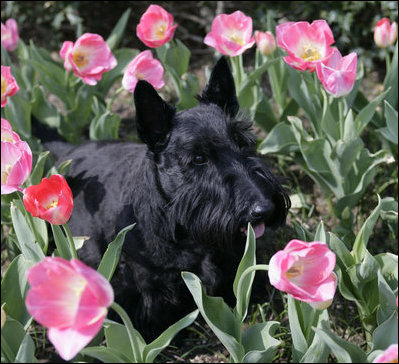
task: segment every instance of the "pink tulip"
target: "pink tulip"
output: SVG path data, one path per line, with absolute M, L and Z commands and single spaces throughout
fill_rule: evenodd
M 9 194 L 15 191 L 22 191 L 21 186 L 29 176 L 32 168 L 32 153 L 29 146 L 25 141 L 21 141 L 19 136 L 17 133 L 13 132 L 11 126 L 7 120 L 1 118 L 1 194 Z
M 138 80 L 145 80 L 151 84 L 156 89 L 162 88 L 165 84 L 163 78 L 164 69 L 160 61 L 156 59 L 154 59 L 150 50 L 147 50 L 142 52 L 138 55 L 130 62 L 125 71 L 122 81 L 122 86 L 128 91 L 133 93 L 136 86 Z
M 374 30 L 374 40 L 377 46 L 381 48 L 384 48 L 394 44 L 397 38 L 398 31 L 396 22 L 390 23 L 390 20 L 387 18 L 382 18 L 376 23 Z
M 137 37 L 147 46 L 153 48 L 159 47 L 170 41 L 173 37 L 177 26 L 177 24 L 173 24 L 174 20 L 173 16 L 160 6 L 158 5 L 150 5 L 146 11 L 142 16 L 139 23 L 136 28 Z
M 398 344 L 392 344 L 381 354 L 376 357 L 373 362 L 374 363 L 397 363 L 398 361 Z
M 254 45 L 255 41 L 254 37 L 252 35 L 252 18 L 247 16 L 240 11 L 236 11 L 230 15 L 224 14 L 219 15 L 213 20 L 212 25 L 211 32 L 206 35 L 204 42 L 206 44 L 217 49 L 222 54 L 230 56 L 236 56 L 241 54 Z
M 284 249 L 273 255 L 269 263 L 269 279 L 271 284 L 278 289 L 291 295 L 296 299 L 304 302 L 313 303 L 314 307 L 321 309 L 328 307 L 331 303 L 335 293 L 337 284 L 337 278 L 333 271 L 335 264 L 335 254 L 329 250 L 326 244 L 322 242 L 313 242 L 309 243 L 298 240 L 291 240 Z
M 11 67 L 5 66 L 1 66 L 1 107 L 5 107 L 7 102 L 7 97 L 12 96 L 19 90 L 19 87 L 15 79 L 12 75 L 11 71 Z
M 255 39 L 257 46 L 261 53 L 265 55 L 269 55 L 273 53 L 275 51 L 276 47 L 276 42 L 273 34 L 269 31 L 264 32 L 256 31 L 255 32 Z
M 330 45 L 334 43 L 334 39 L 333 34 L 329 26 L 325 20 L 316 20 L 310 24 L 304 21 L 298 22 L 289 22 L 276 26 L 276 33 L 277 45 L 288 52 L 288 56 L 284 57 L 285 62 L 294 68 L 303 71 L 307 70 L 311 72 L 315 70 L 317 64 L 325 60 L 330 57 L 333 51 Z
M 26 299 L 26 307 L 31 316 L 39 323 L 48 328 L 48 337 L 50 341 L 64 360 L 70 360 L 93 339 L 100 329 L 107 314 L 107 309 L 112 303 L 114 299 L 113 289 L 109 283 L 100 273 L 76 259 L 69 261 L 59 257 L 46 257 L 29 270 L 27 276 L 30 287 Z
M 65 41 L 60 51 L 60 55 L 64 60 L 64 66 L 66 70 L 70 71 L 72 70 L 77 77 L 81 78 L 83 82 L 89 85 L 96 85 L 99 80 L 101 80 L 103 73 L 112 70 L 117 65 L 117 61 L 107 44 L 101 36 L 97 34 L 85 33 L 74 43 L 70 41 Z
M 73 207 L 73 196 L 70 188 L 67 182 L 63 176 L 55 173 L 48 178 L 43 178 L 39 184 L 30 186 L 25 190 L 23 199 L 26 210 L 31 213 L 33 217 L 38 217 L 45 220 L 54 225 L 61 225 L 66 223 L 69 219 L 72 213 Z
M 19 38 L 18 31 L 18 27 L 17 23 L 14 18 L 13 20 L 12 18 L 6 21 L 5 26 L 2 22 L 1 25 L 1 42 L 4 48 L 8 51 L 12 51 L 16 49 L 18 45 Z
M 353 52 L 343 58 L 337 48 L 332 48 L 333 52 L 332 56 L 326 60 L 316 65 L 317 76 L 327 92 L 336 97 L 347 95 L 352 89 L 356 78 L 357 66 L 357 54 Z

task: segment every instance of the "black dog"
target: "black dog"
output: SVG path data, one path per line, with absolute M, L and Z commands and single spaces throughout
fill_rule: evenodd
M 153 338 L 170 325 L 194 309 L 194 302 L 181 277 L 181 271 L 191 271 L 199 276 L 210 295 L 223 296 L 228 303 L 233 304 L 233 279 L 245 245 L 245 228 L 250 221 L 258 237 L 264 233 L 265 226 L 274 227 L 284 223 L 290 202 L 281 185 L 255 153 L 255 138 L 250 132 L 251 122 L 235 120 L 239 107 L 232 76 L 226 58 L 221 58 L 214 67 L 208 84 L 199 99 L 199 106 L 176 113 L 174 107 L 164 102 L 150 84 L 139 80 L 134 93 L 138 135 L 145 144 L 136 144 L 125 142 L 92 142 L 76 147 L 51 146 L 59 160 L 73 159 L 68 179 L 73 192 L 75 206 L 69 224 L 74 235 L 89 235 L 90 239 L 80 251 L 80 258 L 96 268 L 108 244 L 123 227 L 136 222 L 136 226 L 126 237 L 120 263 L 111 282 L 116 294 L 116 300 L 128 311 L 136 328 L 148 339 Z

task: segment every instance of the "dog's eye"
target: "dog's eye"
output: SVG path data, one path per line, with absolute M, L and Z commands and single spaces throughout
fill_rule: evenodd
M 196 155 L 193 159 L 193 163 L 197 165 L 201 165 L 207 163 L 208 160 L 206 156 L 202 154 L 200 154 Z

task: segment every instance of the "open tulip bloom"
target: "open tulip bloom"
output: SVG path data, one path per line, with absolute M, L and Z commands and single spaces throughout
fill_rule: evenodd
M 50 341 L 64 360 L 70 360 L 93 339 L 99 331 L 108 312 L 107 308 L 111 305 L 114 299 L 114 295 L 111 285 L 100 273 L 76 259 L 69 261 L 59 257 L 46 257 L 28 271 L 28 281 L 31 287 L 27 293 L 26 302 L 27 310 L 37 322 L 48 328 L 48 337 Z
M 151 48 L 156 48 L 161 46 L 168 42 L 173 38 L 177 25 L 178 24 L 173 24 L 174 20 L 173 16 L 160 6 L 158 5 L 151 5 L 142 16 L 136 30 L 137 37 L 147 46 Z
M 15 50 L 18 46 L 19 36 L 18 31 L 18 27 L 17 22 L 13 18 L 6 20 L 5 24 L 1 23 L 1 42 L 3 46 L 7 51 L 11 51 Z
M 117 65 L 117 61 L 107 44 L 101 36 L 97 34 L 85 33 L 74 43 L 70 41 L 65 41 L 60 51 L 60 55 L 64 60 L 64 66 L 67 71 L 71 71 L 85 83 L 89 85 L 96 85 L 99 80 L 101 80 L 103 73 L 112 70 Z
M 337 48 L 333 48 L 333 54 L 326 60 L 317 64 L 316 67 L 317 74 L 320 81 L 328 93 L 336 97 L 347 95 L 352 89 L 356 78 L 357 66 L 357 54 L 353 52 L 348 55 L 343 57 Z
M 268 273 L 270 282 L 274 287 L 293 296 L 295 299 L 309 303 L 314 307 L 320 309 L 324 309 L 330 305 L 335 294 L 337 283 L 337 277 L 333 271 L 335 264 L 335 254 L 328 248 L 327 244 L 320 242 L 313 242 L 309 243 L 298 240 L 291 240 L 284 249 L 273 255 L 269 263 L 269 269 Z
M 398 344 L 392 344 L 381 354 L 376 357 L 373 362 L 374 363 L 397 363 L 398 361 Z
M 27 142 L 21 141 L 19 135 L 12 130 L 11 126 L 7 120 L 2 118 L 1 121 L 1 194 L 9 194 L 15 191 L 22 191 L 21 186 L 29 176 L 32 168 L 32 152 Z
M 31 186 L 25 189 L 23 200 L 27 211 L 31 213 L 33 217 L 38 217 L 45 220 L 54 225 L 61 225 L 66 223 L 69 219 L 72 213 L 73 207 L 73 198 L 71 190 L 64 177 L 58 174 L 54 174 L 48 178 L 43 178 L 40 184 Z
M 277 45 L 288 52 L 288 56 L 284 57 L 285 62 L 294 68 L 301 71 L 315 71 L 317 64 L 332 56 L 333 48 L 329 47 L 335 42 L 332 32 L 328 24 L 325 20 L 316 20 L 310 24 L 306 21 L 296 22 L 289 22 L 276 26 L 276 37 Z
M 216 49 L 221 53 L 233 57 L 243 53 L 254 45 L 256 39 L 252 35 L 252 18 L 247 16 L 240 11 L 236 11 L 230 15 L 225 14 L 221 14 L 215 17 L 212 23 L 211 32 L 207 34 L 204 40 L 204 43 Z
M 15 79 L 12 75 L 11 71 L 11 67 L 5 66 L 1 66 L 1 107 L 5 107 L 7 102 L 7 97 L 13 96 L 19 89 L 19 87 Z

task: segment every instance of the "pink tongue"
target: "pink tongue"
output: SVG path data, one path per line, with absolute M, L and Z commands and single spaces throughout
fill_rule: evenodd
M 263 235 L 265 231 L 265 227 L 264 223 L 261 223 L 257 225 L 253 227 L 253 228 L 255 235 L 256 239 Z M 245 229 L 245 233 L 247 236 L 247 229 Z

